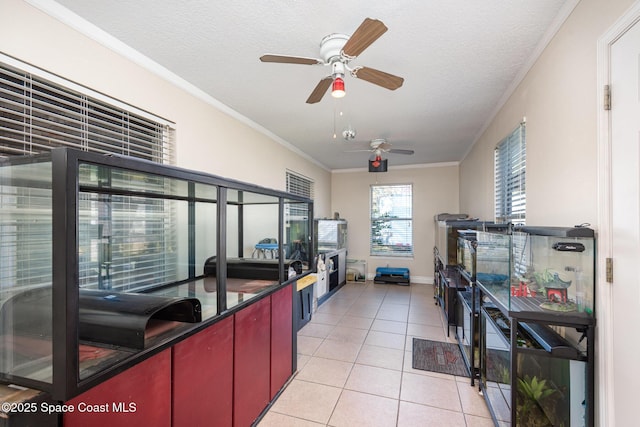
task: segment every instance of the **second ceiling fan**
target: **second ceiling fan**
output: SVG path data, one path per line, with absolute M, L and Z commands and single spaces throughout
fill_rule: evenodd
M 404 79 L 388 73 L 364 66 L 349 67 L 349 62 L 354 59 L 388 30 L 382 21 L 366 18 L 350 37 L 343 34 L 332 34 L 323 38 L 320 44 L 320 58 L 316 58 L 266 54 L 260 57 L 261 62 L 269 62 L 308 65 L 329 65 L 332 69 L 331 75 L 325 77 L 317 84 L 306 102 L 311 104 L 319 102 L 332 85 L 332 93 L 334 97 L 344 96 L 344 77 L 347 70 L 353 77 L 364 80 L 390 90 L 394 90 L 402 86 Z

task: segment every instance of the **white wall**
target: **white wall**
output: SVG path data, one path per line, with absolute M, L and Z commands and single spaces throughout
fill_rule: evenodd
M 280 190 L 286 189 L 285 169 L 291 169 L 315 181 L 316 215 L 324 216 L 330 213 L 330 173 L 314 162 L 294 152 L 255 129 L 217 108 L 205 98 L 194 95 L 53 18 L 23 1 L 17 0 L 0 0 L 0 52 L 160 116 L 177 124 L 177 165 Z
M 427 166 L 408 168 L 395 168 L 391 165 L 387 173 L 370 173 L 366 170 L 358 171 L 333 171 L 332 178 L 331 212 L 339 212 L 340 216 L 348 221 L 348 258 L 366 260 L 368 264 L 368 277 L 374 276 L 376 267 L 409 267 L 412 282 L 433 283 L 433 249 L 435 242 L 435 231 L 434 214 L 444 212 L 454 213 L 459 211 L 458 200 L 458 164 L 436 164 Z M 371 184 L 413 184 L 413 221 L 414 257 L 409 259 L 400 257 L 373 257 L 369 255 L 370 223 L 370 188 Z
M 526 117 L 527 169 L 526 173 L 527 221 L 528 225 L 546 225 L 571 226 L 586 222 L 595 227 L 597 222 L 597 111 L 602 101 L 602 88 L 596 88 L 596 66 L 597 40 L 631 4 L 633 0 L 582 0 L 576 7 L 512 95 L 491 122 L 460 166 L 460 205 L 462 211 L 470 211 L 484 219 L 493 219 L 493 150 L 498 142 L 506 136 Z

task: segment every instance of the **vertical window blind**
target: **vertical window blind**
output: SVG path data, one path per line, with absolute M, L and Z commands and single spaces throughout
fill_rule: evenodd
M 412 185 L 372 185 L 370 203 L 371 220 L 370 225 L 370 254 L 381 256 L 413 256 L 412 227 Z
M 174 164 L 174 128 L 170 122 L 106 96 L 25 64 L 21 67 L 11 64 L 0 62 L 0 157 L 42 153 L 58 147 L 68 147 L 99 153 L 114 153 L 166 164 Z M 176 216 L 174 210 L 157 201 L 152 200 L 144 202 L 144 209 L 154 213 L 136 224 L 136 231 L 150 241 L 141 244 L 146 250 L 128 254 L 122 253 L 109 260 L 115 280 L 107 282 L 119 287 L 144 285 L 151 270 L 165 272 L 168 281 L 175 272 L 176 261 L 167 255 L 176 244 L 175 233 L 157 233 L 175 228 Z M 40 230 L 34 230 L 35 225 L 28 219 L 16 215 L 0 223 L 0 236 L 2 243 L 0 254 L 0 277 L 12 279 L 7 286 L 24 284 L 30 286 L 51 284 L 51 226 L 45 222 Z M 80 284 L 89 287 L 106 287 L 99 279 L 101 267 L 97 261 L 105 258 L 101 237 L 80 229 Z M 50 190 L 0 185 L 0 210 L 43 210 L 43 198 L 51 198 Z M 131 205 L 130 219 L 139 217 L 141 204 L 113 196 L 113 200 L 98 200 L 86 194 L 81 197 L 80 207 L 84 215 L 102 215 L 106 206 L 118 205 L 120 213 Z M 114 240 L 130 238 L 132 224 L 128 221 L 114 220 L 109 227 Z M 130 266 L 145 266 L 133 271 Z
M 511 222 L 515 224 L 525 224 L 526 218 L 526 161 L 525 124 L 523 123 L 497 145 L 494 154 L 495 178 L 495 214 L 496 222 L 504 223 Z

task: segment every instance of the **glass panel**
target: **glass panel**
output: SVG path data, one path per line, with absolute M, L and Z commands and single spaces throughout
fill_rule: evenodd
M 502 234 L 477 231 L 477 237 L 476 260 L 476 281 L 483 286 L 498 300 L 507 308 L 509 304 L 510 292 L 510 273 L 511 251 L 511 236 L 507 234 Z
M 227 196 L 227 279 L 226 284 L 228 309 L 257 295 L 279 284 L 280 279 L 278 253 L 279 249 L 278 235 L 279 201 L 277 197 L 254 193 L 247 191 L 229 190 Z
M 308 271 L 311 267 L 311 249 L 309 245 L 311 241 L 309 215 L 310 208 L 308 203 L 291 202 L 287 201 L 284 205 L 285 213 L 284 250 L 286 259 L 301 262 L 301 271 Z M 346 234 L 346 226 L 345 228 L 345 236 Z M 295 273 L 299 274 L 299 270 Z
M 511 417 L 511 390 L 510 359 L 511 355 L 509 342 L 510 322 L 498 309 L 487 307 L 482 314 L 482 328 L 485 334 L 481 346 L 481 367 L 482 383 L 484 384 L 486 397 L 496 418 L 500 421 L 510 425 Z
M 108 189 L 131 193 L 150 194 L 186 198 L 189 193 L 187 181 L 175 179 L 138 171 L 116 168 L 107 166 L 84 163 L 80 165 L 80 172 L 79 185 L 83 187 L 98 187 L 103 190 Z
M 206 261 L 212 257 L 216 256 L 217 240 L 217 232 L 216 228 L 217 220 L 217 205 L 214 203 L 197 202 L 195 205 L 195 232 L 196 248 L 195 275 L 198 276 L 205 274 L 204 269 Z
M 187 201 L 166 200 L 133 196 L 125 196 L 81 191 L 79 209 L 79 284 L 81 288 L 137 292 L 147 288 L 187 279 L 188 253 L 185 245 L 188 234 L 187 209 Z M 177 242 L 178 235 L 183 241 Z M 184 246 L 182 251 L 179 246 Z
M 586 362 L 549 357 L 545 354 L 527 353 L 518 353 L 517 362 L 518 369 L 516 381 L 516 426 L 580 426 L 587 425 L 586 416 Z
M 50 383 L 52 379 L 52 261 L 52 217 L 51 162 L 16 164 L 0 163 L 0 323 L 2 329 L 0 341 L 0 369 L 3 376 L 22 377 Z

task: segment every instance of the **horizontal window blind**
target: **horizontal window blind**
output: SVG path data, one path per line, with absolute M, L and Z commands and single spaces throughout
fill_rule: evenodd
M 372 185 L 371 192 L 370 254 L 384 256 L 413 256 L 412 225 L 412 185 Z
M 291 171 L 286 171 L 286 191 L 296 195 L 308 198 L 313 200 L 314 192 L 314 182 L 310 179 Z
M 40 153 L 54 148 L 63 146 L 101 153 L 115 153 L 144 159 L 161 163 L 173 164 L 173 131 L 167 124 L 161 123 L 112 105 L 84 94 L 58 85 L 29 73 L 0 64 L 0 156 L 30 154 Z
M 42 153 L 58 147 L 69 147 L 92 152 L 124 155 L 166 164 L 174 164 L 174 128 L 167 121 L 86 88 L 25 64 L 21 67 L 13 59 L 10 64 L 0 62 L 0 157 Z M 123 289 L 170 281 L 175 275 L 177 262 L 173 249 L 177 247 L 175 208 L 157 202 L 118 198 L 109 201 L 97 200 L 90 195 L 83 195 L 79 207 L 81 215 L 79 258 L 80 286 Z M 0 276 L 3 289 L 50 285 L 52 280 L 51 211 L 51 189 L 33 188 L 27 185 L 0 185 L 0 210 L 16 215 L 3 215 L 0 224 Z M 118 214 L 108 218 L 108 238 L 92 229 L 92 219 L 104 214 L 106 205 Z M 143 213 L 144 220 L 133 221 Z
M 314 182 L 310 179 L 291 171 L 286 171 L 286 191 L 295 195 L 313 199 L 314 193 Z M 287 204 L 286 207 L 288 211 L 284 214 L 291 218 L 304 218 L 308 217 L 308 208 L 306 204 Z
M 526 220 L 526 160 L 525 127 L 524 122 L 496 146 L 494 154 L 495 178 L 495 214 L 496 222 L 504 223 L 509 222 L 516 224 L 524 224 Z

